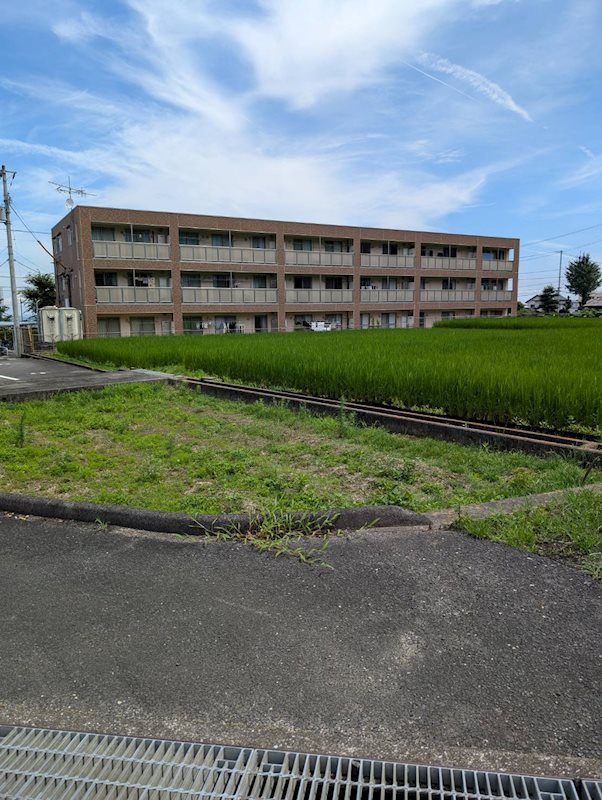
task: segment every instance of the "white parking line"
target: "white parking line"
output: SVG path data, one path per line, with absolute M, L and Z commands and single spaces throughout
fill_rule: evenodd
M 11 376 L 7 376 L 3 375 L 0 374 L 0 378 L 2 378 L 8 380 L 17 381 L 20 379 Z

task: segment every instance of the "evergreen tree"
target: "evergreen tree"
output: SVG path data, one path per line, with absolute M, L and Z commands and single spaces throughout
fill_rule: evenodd
M 5 305 L 0 304 L 0 322 L 9 322 L 13 319 L 10 313 L 8 313 L 8 307 Z
M 19 292 L 23 298 L 27 309 L 32 313 L 37 313 L 38 308 L 46 306 L 52 306 L 56 304 L 55 280 L 53 275 L 38 272 L 28 276 L 24 281 L 29 286 Z
M 569 263 L 566 273 L 567 289 L 580 297 L 580 308 L 583 308 L 591 296 L 592 292 L 602 283 L 602 273 L 598 264 L 592 260 L 588 254 L 583 254 Z
M 557 313 L 559 303 L 557 290 L 551 285 L 547 285 L 542 291 L 540 297 L 540 307 L 544 314 L 550 314 Z

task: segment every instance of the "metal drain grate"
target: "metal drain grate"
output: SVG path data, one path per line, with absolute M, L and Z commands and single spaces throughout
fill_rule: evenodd
M 579 795 L 582 800 L 602 800 L 602 781 L 598 781 L 582 780 L 580 783 L 580 790 Z
M 58 731 L 15 727 L 0 742 L 0 799 L 5 800 L 102 800 L 186 800 L 195 798 L 257 800 L 495 800 L 600 800 L 599 785 L 591 781 L 592 792 L 579 798 L 575 784 L 569 780 L 531 777 L 455 769 L 408 765 L 389 762 L 162 740 Z

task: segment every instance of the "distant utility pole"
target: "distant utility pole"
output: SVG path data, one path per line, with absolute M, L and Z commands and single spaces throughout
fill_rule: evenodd
M 13 318 L 13 349 L 17 357 L 21 356 L 21 349 L 19 318 L 19 305 L 16 284 L 11 222 L 10 219 L 10 199 L 8 191 L 7 178 L 8 173 L 4 164 L 1 168 L 1 174 L 3 186 L 4 208 L 4 222 L 6 226 L 8 257 L 9 270 L 11 290 L 12 314 Z M 14 179 L 16 173 L 11 171 L 10 173 Z
M 563 254 L 563 250 L 560 250 L 559 268 L 558 281 L 558 301 L 560 304 L 560 296 L 561 280 L 562 268 Z

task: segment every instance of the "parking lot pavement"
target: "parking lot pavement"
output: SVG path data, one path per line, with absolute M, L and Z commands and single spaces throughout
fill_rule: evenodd
M 0 357 L 0 400 L 9 400 L 34 398 L 48 396 L 57 392 L 96 388 L 115 384 L 154 381 L 160 381 L 166 379 L 159 373 L 153 373 L 142 370 L 125 370 L 110 372 L 95 371 L 74 365 L 48 359 Z
M 34 518 L 0 517 L 0 722 L 378 757 L 403 761 L 541 774 L 600 775 L 602 750 L 600 693 L 602 588 L 599 583 L 559 563 L 457 533 L 408 528 L 358 533 L 331 541 L 328 557 L 333 569 L 312 568 L 293 559 L 258 553 L 247 546 Z

